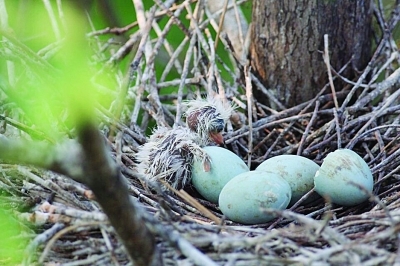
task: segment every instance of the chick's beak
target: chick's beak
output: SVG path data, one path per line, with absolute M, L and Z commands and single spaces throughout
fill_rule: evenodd
M 221 133 L 219 132 L 211 132 L 210 131 L 209 136 L 215 143 L 220 144 L 224 144 L 224 139 Z

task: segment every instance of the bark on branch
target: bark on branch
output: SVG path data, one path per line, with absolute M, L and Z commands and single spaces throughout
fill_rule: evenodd
M 113 226 L 125 247 L 129 255 L 136 265 L 157 265 L 159 262 L 157 252 L 155 248 L 155 237 L 147 228 L 142 218 L 141 208 L 132 201 L 128 191 L 128 187 L 106 148 L 103 137 L 93 123 L 87 122 L 78 128 L 78 142 L 70 141 L 67 145 L 53 146 L 31 142 L 11 141 L 4 138 L 0 138 L 0 158 L 20 164 L 29 164 L 60 173 L 69 176 L 75 180 L 86 184 L 93 192 L 97 200 Z

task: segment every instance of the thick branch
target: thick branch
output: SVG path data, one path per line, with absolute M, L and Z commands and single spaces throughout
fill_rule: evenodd
M 117 168 L 111 159 L 103 143 L 103 139 L 97 128 L 92 123 L 85 123 L 79 130 L 78 139 L 83 149 L 84 158 L 83 162 L 86 179 L 84 182 L 92 189 L 97 199 L 122 241 L 132 259 L 136 262 L 136 265 L 150 265 L 154 258 L 155 248 L 155 238 L 149 231 L 141 217 L 138 213 L 138 208 L 130 198 L 127 186 Z
M 15 141 L 10 141 L 5 138 L 0 138 L 0 158 L 9 161 L 21 164 L 28 164 L 55 171 L 68 176 L 78 181 L 85 183 L 94 193 L 98 202 L 109 219 L 123 243 L 130 257 L 135 261 L 136 265 L 149 265 L 157 263 L 155 252 L 155 239 L 146 226 L 140 214 L 140 207 L 136 205 L 131 199 L 127 187 L 121 175 L 106 149 L 102 136 L 95 126 L 91 123 L 86 123 L 78 131 L 79 136 L 78 138 L 80 145 L 74 141 L 69 141 L 67 145 L 53 146 L 42 143 Z

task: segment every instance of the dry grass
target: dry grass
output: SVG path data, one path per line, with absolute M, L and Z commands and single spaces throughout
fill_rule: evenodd
M 116 70 L 115 75 L 121 82 L 114 110 L 99 109 L 99 117 L 117 133 L 115 138 L 109 138 L 109 146 L 129 185 L 132 196 L 151 215 L 145 218 L 151 231 L 156 234 L 164 265 L 180 265 L 203 264 L 207 257 L 219 265 L 386 265 L 400 263 L 399 245 L 400 197 L 400 91 L 399 87 L 400 75 L 398 49 L 388 36 L 381 42 L 370 63 L 357 80 L 351 81 L 331 70 L 333 79 L 343 79 L 348 85 L 345 90 L 334 91 L 328 83 L 315 99 L 292 108 L 276 111 L 251 99 L 252 90 L 267 91 L 250 72 L 231 57 L 221 58 L 214 50 L 215 44 L 206 26 L 210 24 L 217 26 L 219 22 L 211 21 L 207 15 L 202 16 L 186 1 L 169 10 L 156 4 L 147 14 L 138 12 L 138 22 L 132 24 L 133 32 L 130 39 L 113 51 L 108 64 L 117 66 L 132 47 L 136 48 L 128 77 Z M 300 202 L 290 209 L 278 213 L 279 218 L 266 224 L 246 226 L 225 219 L 216 205 L 199 198 L 190 190 L 191 196 L 181 191 L 170 196 L 150 193 L 132 170 L 133 158 L 138 146 L 145 141 L 144 130 L 154 123 L 171 126 L 175 122 L 181 123 L 181 100 L 217 91 L 239 107 L 225 134 L 226 146 L 254 167 L 266 159 L 281 154 L 295 154 L 307 157 L 320 164 L 327 154 L 339 148 L 349 148 L 361 155 L 372 170 L 375 182 L 374 193 L 367 202 L 353 207 L 334 206 L 322 198 L 306 205 Z M 6 204 L 23 206 L 16 214 L 20 218 L 38 226 L 27 250 L 25 260 L 27 264 L 36 261 L 34 254 L 38 254 L 40 262 L 50 265 L 61 263 L 65 265 L 123 265 L 128 263 L 127 257 L 113 229 L 87 189 L 82 185 L 67 178 L 34 168 L 1 164 L 0 186 L 13 196 L 5 198 Z M 172 47 L 167 36 L 171 27 L 176 25 L 187 35 L 179 47 Z M 96 42 L 99 35 L 111 36 L 131 28 L 106 29 L 89 34 L 90 39 Z M 191 15 L 189 28 L 179 21 L 185 19 L 177 13 L 183 12 Z M 158 33 L 148 44 L 144 42 L 151 29 Z M 177 86 L 176 94 L 168 94 L 163 91 L 169 86 Z M 114 114 L 119 107 L 122 112 L 121 122 L 116 122 Z M 162 72 L 154 62 L 166 57 Z M 160 18 L 168 18 L 167 24 L 158 31 Z M 167 80 L 172 69 L 180 75 L 175 79 Z M 397 23 L 399 15 L 393 12 L 392 25 Z M 246 83 L 241 75 L 252 81 Z M 162 73 L 161 78 L 156 78 L 156 73 Z M 378 76 L 386 78 L 377 82 Z M 268 94 L 271 101 L 278 101 Z M 133 1 L 137 6 L 141 1 Z

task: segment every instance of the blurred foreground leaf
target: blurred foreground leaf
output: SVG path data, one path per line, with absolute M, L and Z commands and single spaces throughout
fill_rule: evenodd
M 41 2 L 37 1 L 29 15 L 22 23 L 32 23 L 27 26 L 32 32 L 24 31 L 30 41 L 26 41 L 16 32 L 1 30 L 2 40 L 0 48 L 9 53 L 11 57 L 0 59 L 0 63 L 4 66 L 6 60 L 12 58 L 15 65 L 15 84 L 6 83 L 1 87 L 7 96 L 7 100 L 15 104 L 22 112 L 28 124 L 45 133 L 54 140 L 58 140 L 77 125 L 95 119 L 95 106 L 97 102 L 110 102 L 110 99 L 105 99 L 95 88 L 94 83 L 107 88 L 113 87 L 107 76 L 95 68 L 93 64 L 89 64 L 92 52 L 85 37 L 85 32 L 87 23 L 78 11 L 68 7 L 65 2 L 63 9 L 63 20 L 49 23 L 49 17 Z M 3 77 L 7 76 L 7 69 L 2 68 L 0 73 Z M 54 27 L 54 23 L 58 26 L 56 31 Z M 9 14 L 10 18 L 17 14 Z M 16 29 L 24 27 L 17 25 Z M 14 7 L 9 10 L 16 10 Z
M 22 262 L 23 256 L 23 252 L 27 244 L 27 240 L 21 237 L 24 231 L 22 225 L 12 217 L 7 212 L 0 208 L 0 265 L 16 265 Z

